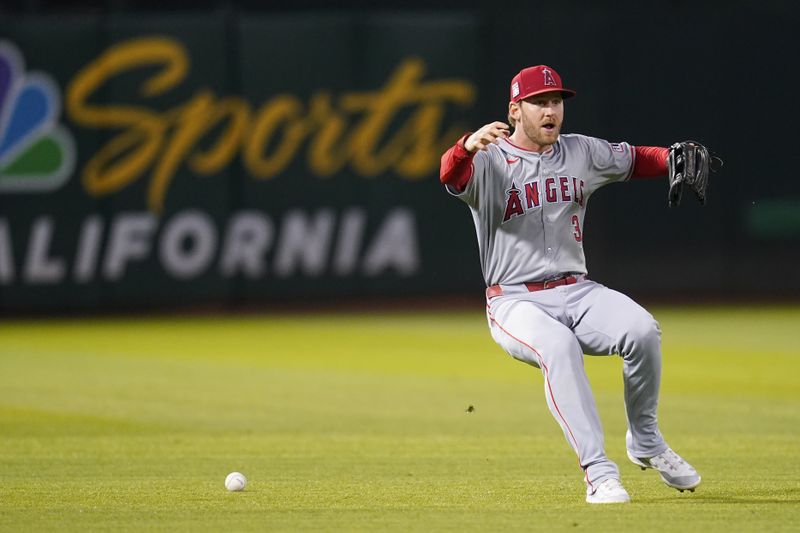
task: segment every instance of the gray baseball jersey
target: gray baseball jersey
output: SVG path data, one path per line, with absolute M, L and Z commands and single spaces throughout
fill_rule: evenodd
M 583 220 L 588 199 L 595 190 L 608 183 L 629 179 L 633 168 L 634 150 L 628 143 L 610 143 L 600 139 L 576 134 L 562 134 L 550 151 L 541 154 L 520 148 L 504 139 L 475 154 L 472 161 L 473 175 L 464 191 L 460 194 L 448 187 L 449 191 L 468 204 L 472 213 L 478 239 L 482 270 L 487 285 L 512 284 L 549 279 L 565 273 L 587 273 L 583 247 Z

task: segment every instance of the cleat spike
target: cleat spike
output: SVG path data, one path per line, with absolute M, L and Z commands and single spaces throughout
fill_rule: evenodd
M 644 471 L 646 470 L 646 467 L 641 467 L 641 470 Z

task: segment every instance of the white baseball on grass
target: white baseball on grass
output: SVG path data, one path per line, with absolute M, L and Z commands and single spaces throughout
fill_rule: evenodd
M 225 482 L 225 487 L 230 491 L 242 491 L 245 487 L 247 483 L 247 479 L 242 473 L 238 472 L 232 472 L 226 477 Z

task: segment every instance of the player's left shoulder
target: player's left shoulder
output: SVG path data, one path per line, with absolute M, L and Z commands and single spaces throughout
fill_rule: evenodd
M 585 135 L 575 134 L 573 136 L 575 142 L 583 146 L 592 151 L 598 151 L 604 153 L 609 153 L 626 154 L 630 152 L 631 146 L 628 142 L 620 141 L 611 141 L 597 137 Z
M 562 133 L 558 136 L 560 140 L 564 140 L 565 142 L 582 143 L 588 142 L 593 139 L 596 139 L 593 137 L 585 134 L 577 133 Z
M 582 153 L 587 154 L 592 151 L 592 138 L 586 135 L 575 133 L 568 133 L 566 134 L 560 134 L 558 141 L 558 148 L 564 152 L 570 154 L 575 154 Z
M 558 141 L 563 144 L 567 145 L 576 144 L 584 142 L 587 137 L 588 136 L 576 133 L 561 133 L 559 136 Z
M 597 139 L 583 134 L 575 133 L 568 133 L 559 135 L 559 143 L 563 147 L 569 150 L 580 149 L 586 149 L 591 147 Z

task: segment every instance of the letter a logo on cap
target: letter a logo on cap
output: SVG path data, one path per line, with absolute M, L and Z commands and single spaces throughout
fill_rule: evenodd
M 546 68 L 545 67 L 542 71 L 544 78 L 544 83 L 543 81 L 544 86 L 557 86 L 557 85 L 554 79 L 550 70 Z

